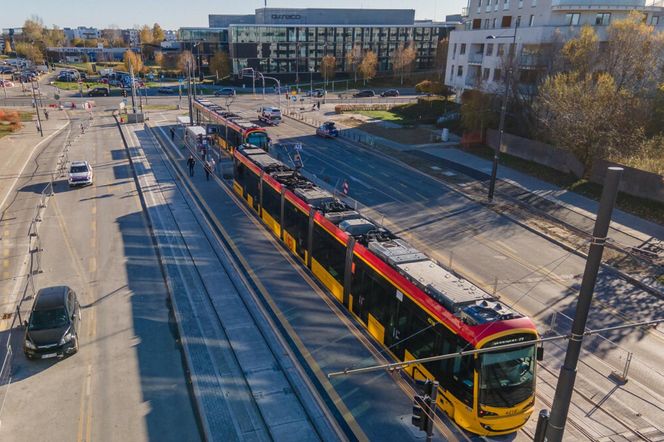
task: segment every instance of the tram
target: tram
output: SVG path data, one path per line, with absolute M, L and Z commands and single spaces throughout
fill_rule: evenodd
M 246 143 L 256 146 L 266 151 L 269 149 L 269 138 L 265 129 L 233 113 L 225 111 L 222 107 L 213 103 L 208 100 L 196 99 L 193 105 L 195 121 L 199 124 L 205 126 L 208 134 L 215 143 L 224 149 L 232 153 L 236 147 Z
M 244 144 L 234 151 L 234 190 L 293 255 L 303 262 L 332 294 L 396 360 L 403 361 L 538 339 L 534 323 L 478 287 L 448 271 L 403 240 L 363 216 L 325 190 L 318 187 L 259 148 Z M 535 398 L 536 360 L 540 354 L 534 345 L 409 366 L 405 371 L 416 380 L 430 379 L 439 381 L 437 405 L 463 428 L 478 435 L 502 435 L 516 431 L 525 424 L 534 410 Z

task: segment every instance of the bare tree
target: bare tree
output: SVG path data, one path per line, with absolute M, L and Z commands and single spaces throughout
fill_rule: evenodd
M 412 71 L 417 54 L 414 46 L 415 46 L 414 42 L 411 42 L 407 45 L 402 42 L 394 52 L 392 58 L 392 65 L 394 76 L 399 76 L 401 85 L 404 81 L 404 76 L 408 76 Z
M 177 63 L 177 67 L 180 72 L 187 72 L 187 64 L 192 68 L 195 64 L 195 60 L 193 55 L 191 51 L 184 51 L 179 55 Z
M 320 70 L 326 84 L 330 78 L 331 79 L 334 78 L 336 71 L 336 57 L 332 55 L 326 55 L 321 59 Z
M 449 47 L 449 40 L 447 37 L 438 41 L 436 49 L 435 64 L 437 70 L 439 74 L 439 78 L 442 80 L 447 70 L 447 59 Z
M 345 58 L 346 63 L 345 70 L 348 72 L 353 72 L 354 76 L 354 81 L 357 82 L 357 77 L 358 67 L 362 59 L 362 49 L 360 45 L 356 43 L 346 54 Z
M 229 76 L 231 72 L 231 63 L 227 53 L 224 51 L 216 51 L 213 55 L 210 60 L 209 65 L 210 74 L 216 75 L 217 79 L 221 79 L 225 78 Z

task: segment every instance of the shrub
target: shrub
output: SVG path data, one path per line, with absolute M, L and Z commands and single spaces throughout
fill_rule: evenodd
M 390 110 L 394 107 L 394 104 L 380 103 L 373 104 L 341 104 L 335 106 L 335 113 L 340 114 L 345 112 L 362 111 L 385 111 Z

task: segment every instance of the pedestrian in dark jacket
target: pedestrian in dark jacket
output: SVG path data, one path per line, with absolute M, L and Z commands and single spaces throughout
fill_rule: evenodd
M 175 133 L 172 127 L 171 126 L 170 131 L 171 139 L 174 140 L 175 134 Z
M 194 167 L 196 162 L 193 156 L 193 155 L 190 154 L 189 159 L 188 157 L 187 163 L 189 170 L 189 176 L 193 177 L 194 175 Z

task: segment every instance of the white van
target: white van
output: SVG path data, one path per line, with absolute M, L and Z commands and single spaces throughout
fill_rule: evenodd
M 262 107 L 258 109 L 259 120 L 267 124 L 273 125 L 277 125 L 281 122 L 282 118 L 281 112 L 279 108 L 273 107 Z

